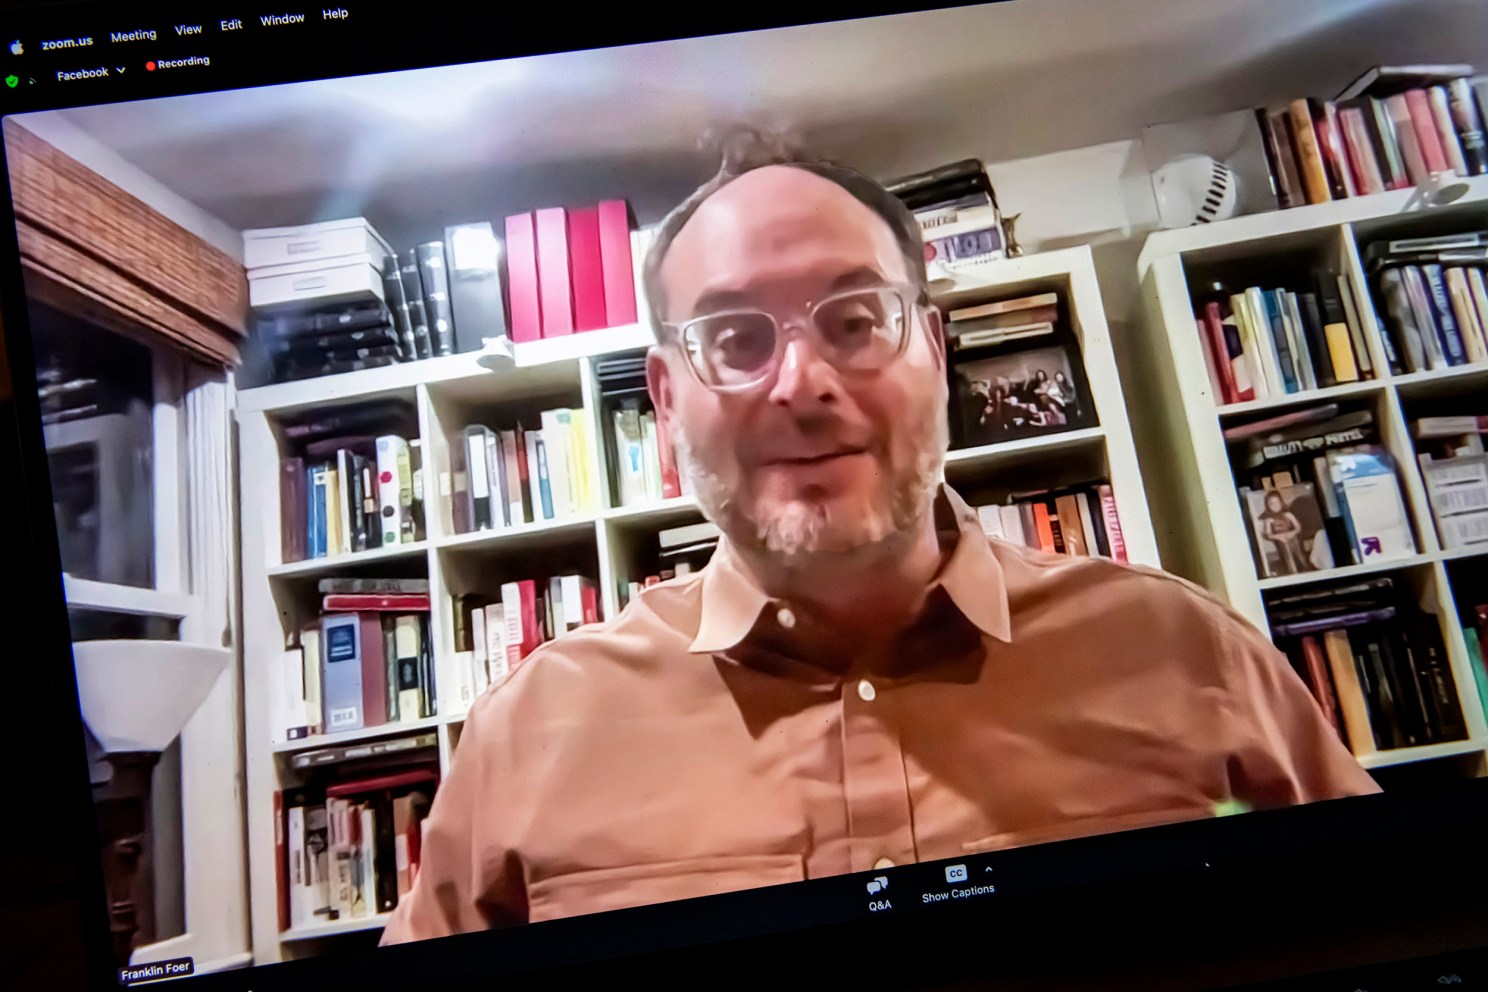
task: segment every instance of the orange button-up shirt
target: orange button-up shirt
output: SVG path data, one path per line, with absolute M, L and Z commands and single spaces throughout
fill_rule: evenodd
M 385 928 L 386 944 L 1215 815 L 1236 799 L 1252 807 L 1271 807 L 1376 791 L 1287 662 L 1261 633 L 1202 589 L 1165 573 L 1097 558 L 1056 556 L 985 538 L 967 505 L 945 488 L 936 502 L 936 525 L 947 557 L 919 619 L 870 664 L 833 657 L 832 635 L 757 588 L 724 541 L 705 570 L 646 589 L 617 618 L 544 644 L 514 675 L 479 698 L 467 716 L 452 766 L 423 825 L 420 874 Z

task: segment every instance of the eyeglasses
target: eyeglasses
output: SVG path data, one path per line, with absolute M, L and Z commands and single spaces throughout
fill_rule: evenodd
M 872 372 L 884 368 L 904 353 L 918 290 L 906 284 L 840 291 L 808 306 L 805 323 L 821 356 L 840 372 Z M 771 377 L 781 364 L 789 337 L 774 314 L 754 308 L 737 308 L 662 326 L 675 334 L 677 342 L 699 382 L 718 392 L 736 392 L 751 388 Z

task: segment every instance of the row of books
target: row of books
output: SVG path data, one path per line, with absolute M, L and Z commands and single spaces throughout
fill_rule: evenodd
M 449 442 L 452 486 L 452 521 L 456 533 L 506 529 L 537 522 L 563 520 L 594 511 L 599 499 L 593 467 L 593 447 L 588 418 L 583 410 L 557 408 L 540 412 L 540 429 L 526 429 L 520 422 L 508 429 L 494 430 L 482 424 L 469 425 Z
M 699 523 L 664 529 L 657 534 L 658 551 L 655 571 L 641 579 L 628 581 L 626 590 L 625 603 L 635 598 L 642 589 L 676 577 L 688 575 L 705 567 L 717 548 L 721 533 L 715 524 L 705 521 Z
M 1467 730 L 1437 619 L 1416 609 L 1394 576 L 1385 576 L 1351 584 L 1309 589 L 1276 597 L 1267 603 L 1275 643 L 1288 655 L 1327 718 L 1356 757 L 1385 750 L 1465 739 Z
M 980 159 L 966 159 L 895 179 L 886 184 L 886 188 L 909 207 L 918 223 L 925 246 L 927 264 L 933 272 L 940 266 L 961 262 L 976 262 L 1002 258 L 1007 248 L 994 189 Z
M 648 394 L 645 375 L 645 354 L 639 353 L 604 358 L 595 363 L 612 493 L 617 506 L 639 506 L 691 493 L 690 480 L 679 469 L 675 449 L 664 422 L 655 413 Z
M 1488 278 L 1482 269 L 1488 264 L 1488 230 L 1442 236 L 1384 241 L 1366 246 L 1364 257 L 1367 271 L 1373 276 L 1387 332 L 1382 339 L 1393 371 L 1414 372 L 1488 361 Z
M 490 686 L 499 684 L 516 671 L 536 647 L 585 625 L 600 622 L 601 614 L 597 585 L 591 578 L 573 572 L 540 580 L 528 579 L 502 583 L 496 601 L 477 593 L 456 596 L 453 603 L 455 652 L 467 658 L 459 673 L 462 694 L 468 691 L 472 700 Z
M 288 562 L 346 554 L 420 540 L 424 537 L 422 444 L 417 438 L 417 418 L 410 404 L 391 400 L 355 404 L 316 413 L 281 426 L 284 453 L 280 466 L 281 561 Z
M 1488 456 L 1485 452 L 1484 436 L 1488 433 L 1488 415 L 1422 417 L 1412 423 L 1412 433 L 1416 441 L 1416 450 L 1433 515 L 1443 547 L 1449 550 L 1472 547 L 1488 548 Z
M 1303 291 L 1251 287 L 1235 292 L 1217 283 L 1194 313 L 1214 395 L 1226 404 L 1295 393 L 1373 377 L 1374 371 L 1346 277 L 1317 272 Z
M 438 713 L 433 647 L 429 627 L 430 600 L 427 580 L 330 578 L 319 580 L 322 616 L 298 631 L 294 641 L 270 667 L 271 743 L 280 744 L 322 733 L 337 733 L 429 718 Z
M 281 463 L 282 555 L 285 562 L 350 554 L 423 539 L 422 443 L 391 434 L 348 443 L 321 459 L 285 458 Z
M 1414 555 L 1417 549 L 1393 458 L 1378 444 L 1378 429 L 1371 409 L 1340 412 L 1337 404 L 1321 405 L 1225 430 L 1237 483 L 1237 494 L 1246 517 L 1258 576 L 1265 578 L 1316 571 L 1341 565 L 1390 560 Z
M 391 912 L 411 889 L 421 864 L 421 829 L 437 785 L 437 773 L 432 769 L 416 769 L 331 783 L 323 789 L 294 789 L 275 796 L 282 808 L 275 812 L 283 819 L 277 824 L 279 921 L 281 931 L 334 921 L 369 917 Z
M 1412 76 L 1367 74 L 1344 91 L 1338 100 L 1297 99 L 1280 112 L 1257 111 L 1278 205 L 1285 208 L 1421 185 L 1437 174 L 1447 173 L 1465 177 L 1488 173 L 1481 105 L 1488 97 L 1488 84 L 1461 77 L 1448 79 L 1424 66 L 1427 71 Z M 1445 67 L 1447 72 L 1472 69 L 1464 67 Z
M 1113 492 L 1109 483 L 1092 483 L 1073 487 L 1014 497 L 1006 504 L 980 506 L 976 508 L 983 532 L 990 538 L 1020 544 L 1047 552 L 1075 556 L 1101 556 L 1123 563 L 1128 560 Z
M 505 217 L 506 255 L 510 304 L 511 341 L 521 343 L 602 328 L 634 324 L 638 320 L 631 238 L 635 225 L 629 204 L 623 200 L 611 200 L 580 208 L 547 208 Z

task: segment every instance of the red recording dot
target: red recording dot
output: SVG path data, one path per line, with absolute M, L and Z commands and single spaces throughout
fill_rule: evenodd
M 386 483 L 392 481 L 392 473 L 389 471 L 384 471 L 379 474 L 379 482 Z
M 153 61 L 146 61 L 145 67 L 147 71 L 154 71 L 156 68 L 156 63 Z

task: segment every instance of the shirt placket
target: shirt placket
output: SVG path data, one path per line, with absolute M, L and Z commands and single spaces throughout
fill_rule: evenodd
M 911 803 L 900 738 L 893 715 L 892 693 L 886 686 L 868 678 L 844 679 L 841 692 L 844 778 L 853 871 L 880 869 L 916 861 Z

